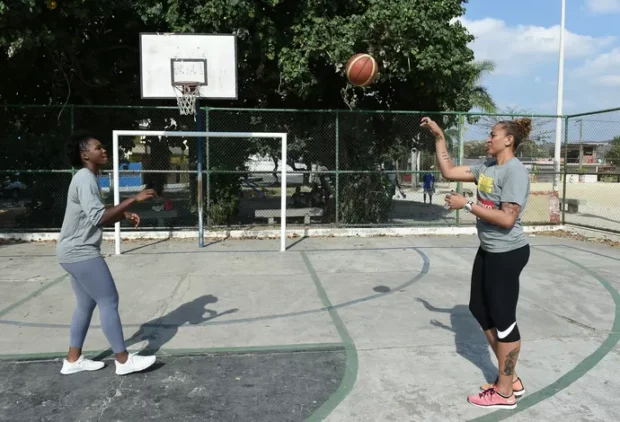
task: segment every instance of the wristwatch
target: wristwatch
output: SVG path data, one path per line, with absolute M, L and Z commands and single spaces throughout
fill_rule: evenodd
M 467 202 L 464 207 L 467 212 L 471 213 L 474 202 L 470 200 L 470 201 Z

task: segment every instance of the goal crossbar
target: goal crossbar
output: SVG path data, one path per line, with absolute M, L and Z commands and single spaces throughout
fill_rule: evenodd
M 173 137 L 214 138 L 262 138 L 281 139 L 281 168 L 280 172 L 281 178 L 281 214 L 280 251 L 284 252 L 286 248 L 286 222 L 287 152 L 287 133 L 245 132 L 225 132 L 191 131 L 119 130 L 113 130 L 113 175 L 114 205 L 117 206 L 120 202 L 120 177 L 119 136 L 150 136 Z M 204 234 L 202 188 L 202 157 L 199 155 L 197 169 L 198 203 L 198 227 L 199 247 L 203 245 Z M 120 221 L 115 226 L 115 255 L 121 255 Z

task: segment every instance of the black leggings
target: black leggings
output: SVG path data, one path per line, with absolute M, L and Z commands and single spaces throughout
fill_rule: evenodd
M 531 248 L 527 245 L 509 252 L 495 253 L 488 252 L 479 248 L 475 258 L 472 274 L 469 309 L 484 331 L 496 328 L 499 342 L 514 342 L 520 340 L 520 335 L 516 321 L 516 311 L 519 294 L 519 278 L 522 271 L 528 262 Z

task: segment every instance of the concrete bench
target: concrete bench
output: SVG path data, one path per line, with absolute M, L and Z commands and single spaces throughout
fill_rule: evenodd
M 178 217 L 178 213 L 176 209 L 165 211 L 167 210 L 158 211 L 152 210 L 137 212 L 140 217 L 142 221 L 149 219 L 156 219 L 159 227 L 167 227 L 166 220 Z
M 587 201 L 578 199 L 570 198 L 566 198 L 562 200 L 563 204 L 566 208 L 566 210 L 570 213 L 577 213 L 578 211 L 579 205 L 585 205 Z
M 288 208 L 286 211 L 286 218 L 295 217 L 304 217 L 304 224 L 310 224 L 310 217 L 323 216 L 323 209 L 319 208 Z M 268 218 L 268 224 L 274 224 L 275 218 L 281 218 L 281 209 L 260 209 L 255 211 L 255 218 Z

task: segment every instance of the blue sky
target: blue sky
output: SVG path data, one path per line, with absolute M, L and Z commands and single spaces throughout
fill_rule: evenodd
M 490 59 L 496 62 L 497 70 L 481 82 L 489 89 L 501 109 L 513 107 L 532 113 L 555 114 L 556 106 L 561 0 L 469 0 L 462 22 L 477 39 L 471 44 L 477 60 Z M 620 0 L 567 0 L 565 50 L 564 113 L 569 114 L 616 107 L 620 107 Z M 620 112 L 614 116 L 618 122 L 615 126 L 620 130 Z

